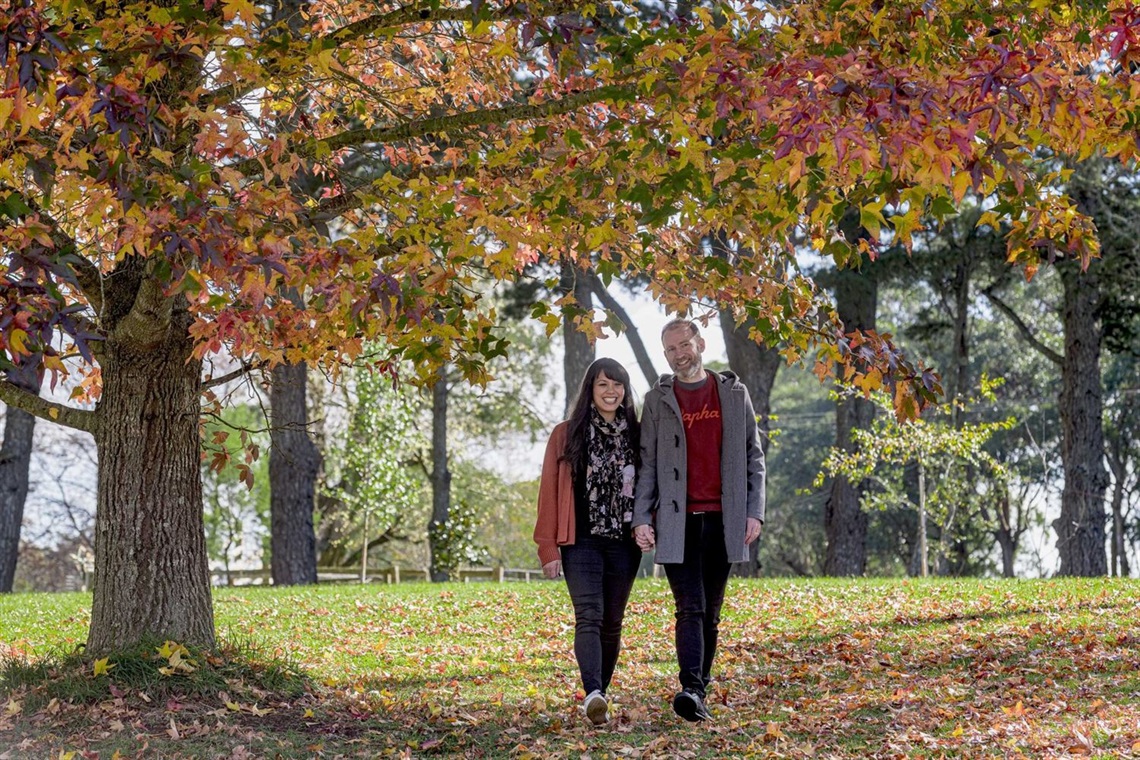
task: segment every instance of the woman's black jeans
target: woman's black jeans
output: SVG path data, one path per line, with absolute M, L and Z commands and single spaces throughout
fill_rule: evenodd
M 624 614 L 641 558 L 640 550 L 631 538 L 617 539 L 578 535 L 575 544 L 561 546 L 562 568 L 575 612 L 574 649 L 586 695 L 596 690 L 606 693 L 618 659 Z
M 675 600 L 676 616 L 675 639 L 681 687 L 703 697 L 710 680 L 711 668 L 716 651 L 721 608 L 731 567 L 727 557 L 722 515 L 719 511 L 687 515 L 683 562 L 663 565 Z

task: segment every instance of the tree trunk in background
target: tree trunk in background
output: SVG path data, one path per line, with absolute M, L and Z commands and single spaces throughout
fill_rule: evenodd
M 731 310 L 721 308 L 719 313 L 729 366 L 740 378 L 748 390 L 756 413 L 762 451 L 767 456 L 769 445 L 771 392 L 782 360 L 777 349 L 764 347 L 748 336 L 753 323 L 749 320 L 737 326 Z M 758 577 L 760 573 L 759 549 L 760 543 L 760 539 L 750 546 L 748 561 L 734 564 L 734 575 L 749 577 Z
M 0 593 L 12 592 L 25 504 L 29 488 L 29 474 L 36 417 L 15 407 L 8 407 L 5 414 L 4 435 L 0 451 Z M 38 395 L 40 386 L 37 362 L 30 360 L 8 372 L 8 381 L 28 392 Z
M 203 516 L 199 428 L 200 420 L 201 362 L 191 356 L 193 346 L 188 330 L 191 319 L 184 307 L 178 311 L 162 345 L 140 347 L 112 335 L 100 348 L 103 388 L 99 406 L 100 422 L 94 434 L 99 460 L 92 615 L 86 651 L 90 657 L 130 647 L 149 636 L 212 648 L 216 644 Z
M 444 582 L 450 579 L 448 561 L 441 562 L 448 550 L 445 534 L 449 518 L 451 474 L 449 469 L 447 435 L 448 398 L 449 390 L 445 372 L 441 368 L 439 378 L 432 387 L 432 468 L 431 475 L 432 497 L 432 517 L 429 525 L 430 573 L 432 582 Z
M 565 348 L 564 361 L 564 379 L 566 390 L 565 412 L 564 417 L 568 415 L 586 371 L 595 358 L 595 346 L 584 333 L 577 329 L 571 319 L 564 319 L 562 328 Z M 579 308 L 587 312 L 592 308 L 590 275 L 577 269 L 571 262 L 563 261 L 559 292 L 563 294 L 572 293 Z
M 1063 433 L 1062 462 L 1065 475 L 1060 516 L 1053 522 L 1061 564 L 1059 574 L 1063 576 L 1102 576 L 1106 574 L 1105 527 L 1106 517 L 1104 499 L 1107 482 L 1103 461 L 1105 456 L 1102 422 L 1103 406 L 1100 367 L 1102 333 L 1097 314 L 1101 294 L 1095 261 L 1082 273 L 1077 266 L 1066 264 L 1059 266 L 1064 290 L 1063 317 L 1065 347 L 1061 372 L 1060 413 Z
M 1001 551 L 1002 561 L 1002 576 L 1006 578 L 1015 578 L 1014 563 L 1020 533 L 1015 529 L 1008 487 L 1003 487 L 998 506 L 998 525 L 995 535 Z
M 866 564 L 866 544 L 868 516 L 860 509 L 861 485 L 851 483 L 843 476 L 836 476 L 832 482 L 831 491 L 825 506 L 825 527 L 827 543 L 824 573 L 829 576 L 858 576 L 863 574 Z M 877 305 L 877 281 L 873 275 L 846 270 L 837 273 L 835 289 L 837 311 L 846 332 L 862 329 L 874 329 Z M 844 396 L 837 405 L 836 430 L 836 445 L 848 451 L 852 450 L 852 430 L 869 428 L 874 414 L 874 403 L 861 397 Z
M 1124 536 L 1123 503 L 1127 472 L 1123 462 L 1113 452 L 1109 452 L 1108 461 L 1113 477 L 1111 501 L 1111 512 L 1112 526 L 1110 538 L 1110 551 L 1109 576 L 1125 577 L 1121 570 L 1121 560 L 1126 558 L 1124 550 Z
M 271 572 L 274 585 L 299 585 L 316 583 L 316 541 L 313 523 L 316 478 L 320 465 L 320 453 L 309 436 L 306 394 L 307 368 L 303 363 L 277 366 L 272 372 L 271 401 L 271 443 L 269 457 L 271 532 Z

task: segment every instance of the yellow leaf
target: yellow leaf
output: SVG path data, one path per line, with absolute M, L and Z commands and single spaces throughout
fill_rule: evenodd
M 972 185 L 972 179 L 969 171 L 959 171 L 954 177 L 952 190 L 954 199 L 956 203 L 960 203 L 966 192 Z
M 115 664 L 108 664 L 108 657 L 95 660 L 94 665 L 94 676 L 100 676 L 108 673 L 110 669 L 114 668 Z M 51 410 L 58 413 L 56 409 Z
M 22 703 L 10 698 L 7 705 L 6 711 L 9 716 L 15 715 L 20 713 L 22 709 Z
M 28 353 L 26 347 L 26 342 L 28 335 L 25 330 L 15 329 L 9 333 L 8 340 L 9 344 L 16 354 L 21 355 L 25 355 Z
M 312 718 L 314 717 L 314 713 L 312 709 L 311 708 L 307 708 L 304 713 L 303 717 L 306 718 Z
M 226 701 L 225 704 L 226 708 L 232 711 L 239 711 L 242 709 L 238 703 L 230 701 Z
M 58 419 L 60 412 L 58 408 L 54 407 L 49 409 L 49 416 L 53 419 Z

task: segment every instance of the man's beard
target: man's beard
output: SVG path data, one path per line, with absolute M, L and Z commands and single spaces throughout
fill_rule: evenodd
M 677 371 L 677 377 L 683 382 L 694 382 L 702 379 L 703 373 L 703 364 L 699 359 L 686 367 Z

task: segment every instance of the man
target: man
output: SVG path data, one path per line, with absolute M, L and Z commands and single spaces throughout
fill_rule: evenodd
M 673 701 L 673 709 L 680 717 L 693 722 L 712 719 L 704 703 L 717 643 L 719 619 L 731 563 L 748 559 L 748 546 L 759 538 L 765 512 L 765 469 L 752 402 L 745 386 L 731 373 L 706 372 L 701 358 L 706 345 L 695 322 L 676 318 L 663 327 L 662 342 L 668 364 L 675 374 L 662 376 L 645 398 L 641 431 L 641 461 L 636 488 L 632 525 L 636 541 L 644 552 L 656 547 L 656 562 L 663 565 L 676 603 L 675 639 L 681 689 Z

